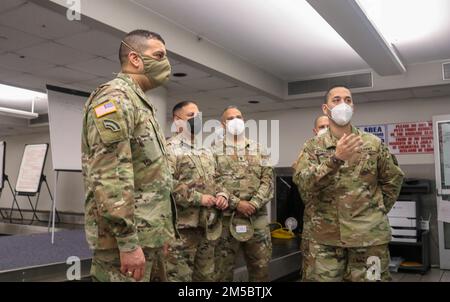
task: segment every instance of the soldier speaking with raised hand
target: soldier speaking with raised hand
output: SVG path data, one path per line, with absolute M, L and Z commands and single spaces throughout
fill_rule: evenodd
M 172 112 L 175 125 L 177 129 L 177 134 L 170 138 L 167 146 L 169 154 L 169 160 L 174 180 L 174 196 L 177 206 L 178 219 L 177 226 L 181 235 L 181 239 L 170 244 L 167 266 L 168 281 L 188 282 L 215 281 L 214 249 L 222 230 L 222 216 L 221 211 L 228 207 L 228 195 L 225 190 L 216 183 L 217 171 L 213 153 L 202 145 L 199 137 L 202 133 L 202 120 L 197 104 L 190 100 L 176 104 Z
M 171 67 L 166 55 L 165 42 L 159 34 L 144 30 L 136 30 L 126 35 L 120 46 L 120 59 L 122 72 L 113 80 L 98 87 L 91 95 L 84 108 L 82 136 L 82 164 L 85 189 L 85 227 L 87 240 L 93 252 L 91 274 L 94 281 L 138 281 L 165 280 L 164 254 L 167 250 L 167 244 L 175 235 L 175 207 L 171 200 L 172 180 L 167 159 L 166 142 L 161 128 L 155 117 L 155 108 L 144 92 L 164 84 L 170 79 Z M 152 272 L 158 275 L 152 277 Z
M 391 239 L 391 232 L 387 215 L 399 195 L 404 175 L 393 159 L 387 148 L 378 137 L 361 131 L 350 124 L 354 109 L 351 91 L 346 86 L 334 86 L 327 92 L 325 102 L 322 107 L 323 111 L 330 119 L 330 127 L 327 132 L 306 142 L 300 154 L 295 168 L 294 181 L 298 186 L 301 194 L 311 196 L 314 210 L 311 219 L 311 242 L 308 250 L 312 257 L 311 269 L 307 281 L 387 281 L 391 279 L 389 271 L 389 255 L 388 244 Z

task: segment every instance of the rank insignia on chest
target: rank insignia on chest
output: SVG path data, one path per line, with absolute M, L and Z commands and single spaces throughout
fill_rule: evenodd
M 108 101 L 96 107 L 95 108 L 96 117 L 99 118 L 100 118 L 109 114 L 116 112 L 117 110 L 116 106 L 115 106 L 113 101 Z

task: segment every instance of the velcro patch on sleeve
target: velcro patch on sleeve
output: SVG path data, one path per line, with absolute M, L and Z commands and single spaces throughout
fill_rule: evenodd
M 96 116 L 98 118 L 100 118 L 109 114 L 113 113 L 117 111 L 117 109 L 113 101 L 111 100 L 97 106 L 94 110 L 95 110 Z
M 103 122 L 103 124 L 105 128 L 110 130 L 114 132 L 117 132 L 121 130 L 120 124 L 116 122 L 116 121 L 108 119 L 104 119 Z

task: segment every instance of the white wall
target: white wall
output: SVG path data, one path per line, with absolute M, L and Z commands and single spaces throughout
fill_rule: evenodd
M 57 209 L 64 212 L 79 213 L 85 212 L 83 204 L 84 196 L 81 173 L 67 173 L 61 172 L 60 174 L 57 199 Z M 14 190 L 25 144 L 31 144 L 50 143 L 50 139 L 48 130 L 42 133 L 29 135 L 24 135 L 5 137 L 0 139 L 7 142 L 6 161 L 6 166 L 5 173 L 8 175 Z M 51 148 L 50 147 L 43 175 L 47 177 L 51 192 L 54 196 L 55 191 L 54 189 L 55 175 L 52 166 Z M 49 195 L 44 184 L 41 189 L 41 196 L 38 207 L 39 210 L 48 211 L 51 207 L 51 203 Z M 10 190 L 6 188 L 6 183 L 0 201 L 0 207 L 7 208 L 11 207 L 12 197 Z M 25 197 L 18 197 L 18 201 L 21 209 L 30 209 L 28 201 Z

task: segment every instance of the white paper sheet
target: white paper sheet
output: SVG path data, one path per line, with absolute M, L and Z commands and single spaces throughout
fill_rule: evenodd
M 450 223 L 450 202 L 448 201 L 441 200 L 439 203 L 438 208 L 438 221 L 447 222 L 445 223 Z

